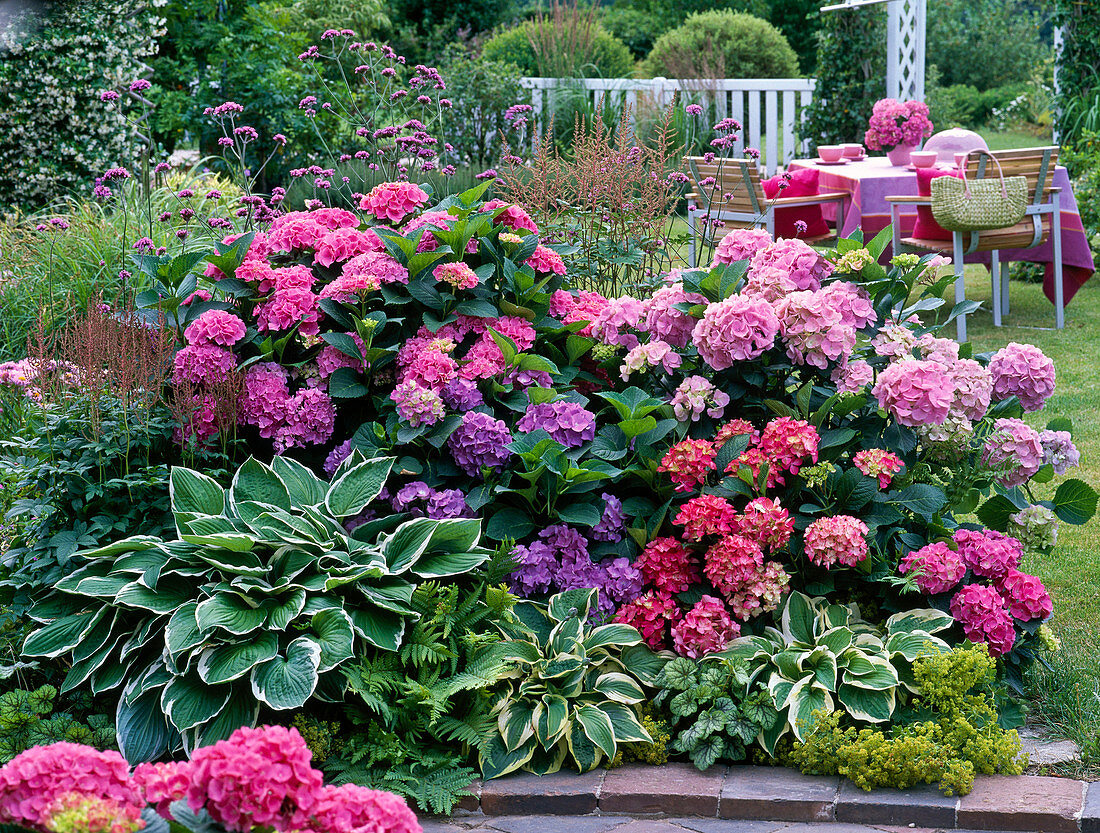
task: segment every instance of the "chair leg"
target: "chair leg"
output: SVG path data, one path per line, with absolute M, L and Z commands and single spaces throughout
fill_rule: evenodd
M 1010 281 L 1010 276 L 1009 263 L 1007 262 L 1001 265 L 1001 293 L 1002 315 L 1007 316 L 1010 311 L 1010 299 L 1009 295 Z
M 1054 278 L 1055 284 L 1055 321 L 1057 329 L 1062 329 L 1064 325 L 1064 296 L 1062 250 L 1060 210 L 1060 193 L 1054 193 L 1053 198 L 1053 207 L 1052 228 L 1054 267 L 1055 274 Z
M 953 263 L 955 278 L 955 305 L 961 304 L 965 299 L 965 285 L 963 255 L 962 232 L 953 232 Z M 957 327 L 957 339 L 961 344 L 967 340 L 966 315 L 961 314 L 956 317 Z
M 999 253 L 996 249 L 991 252 L 991 262 L 990 269 L 991 273 L 992 305 L 993 324 L 996 328 L 1002 326 L 1002 313 L 1003 289 L 1001 281 L 1001 267 Z

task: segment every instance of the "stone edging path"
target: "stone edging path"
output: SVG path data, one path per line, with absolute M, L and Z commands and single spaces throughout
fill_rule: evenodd
M 632 817 L 692 817 L 712 819 L 879 825 L 949 830 L 1028 831 L 1035 833 L 1100 833 L 1100 784 L 1042 776 L 979 776 L 970 795 L 945 797 L 930 784 L 906 790 L 865 791 L 838 777 L 806 776 L 788 768 L 758 766 L 720 766 L 701 773 L 690 764 L 672 763 L 658 766 L 631 765 L 584 774 L 564 772 L 542 777 L 521 773 L 474 786 L 477 794 L 460 804 L 452 823 L 469 827 L 481 819 L 505 816 L 565 816 L 598 818 L 610 814 Z M 540 833 L 573 830 L 575 824 L 544 828 Z M 429 821 L 427 830 L 444 826 Z

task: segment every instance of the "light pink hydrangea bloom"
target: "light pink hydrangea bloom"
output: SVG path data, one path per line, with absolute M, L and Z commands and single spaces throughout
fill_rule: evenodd
M 994 421 L 994 431 L 986 438 L 982 452 L 982 460 L 989 468 L 997 470 L 1006 469 L 998 478 L 998 482 L 1009 488 L 1023 484 L 1036 474 L 1043 464 L 1044 455 L 1038 432 L 1019 419 L 1004 418 Z
M 903 359 L 893 363 L 880 373 L 872 391 L 877 398 L 881 407 L 888 411 L 902 425 L 910 427 L 944 423 L 954 399 L 954 383 L 941 364 L 936 362 L 911 359 Z
M 687 346 L 696 323 L 695 319 L 687 312 L 676 308 L 676 304 L 707 304 L 706 297 L 698 293 L 690 293 L 685 291 L 682 283 L 676 283 L 659 289 L 644 302 L 644 317 L 640 326 L 649 333 L 651 338 L 662 340 L 678 348 Z
M 387 182 L 375 186 L 370 193 L 360 198 L 359 208 L 370 213 L 380 220 L 394 224 L 398 223 L 428 201 L 428 194 L 411 182 Z
M 230 347 L 237 343 L 246 333 L 246 326 L 240 318 L 225 310 L 211 309 L 203 313 L 185 329 L 185 337 L 188 343 L 193 345 L 210 343 Z
M 851 516 L 839 515 L 817 519 L 806 528 L 804 539 L 804 547 L 807 558 L 815 564 L 829 569 L 838 562 L 845 566 L 854 566 L 865 559 L 868 554 L 867 534 L 868 528 L 865 523 Z
M 1056 378 L 1054 363 L 1038 347 L 1012 342 L 995 353 L 990 362 L 989 369 L 993 379 L 993 392 L 997 399 L 1004 399 L 1015 394 L 1026 411 L 1036 411 L 1042 408 L 1045 402 L 1054 393 Z
M 712 266 L 727 264 L 750 259 L 759 251 L 771 245 L 772 237 L 766 230 L 746 228 L 733 230 L 724 235 L 717 245 Z
M 735 362 L 745 361 L 757 358 L 773 346 L 779 330 L 779 322 L 770 304 L 760 300 L 734 295 L 722 301 L 709 304 L 693 332 L 693 340 L 703 361 L 715 370 L 722 370 L 732 367 Z

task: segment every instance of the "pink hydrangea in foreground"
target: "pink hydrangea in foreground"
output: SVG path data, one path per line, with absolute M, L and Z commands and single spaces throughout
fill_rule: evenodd
M 831 381 L 837 386 L 838 393 L 854 393 L 862 391 L 867 385 L 871 384 L 874 378 L 874 371 L 870 364 L 862 359 L 850 362 L 844 361 L 833 370 L 830 376 Z
M 739 590 L 756 575 L 758 569 L 763 566 L 763 554 L 759 545 L 754 541 L 740 535 L 732 534 L 724 536 L 707 550 L 704 561 L 704 573 L 715 588 L 724 595 L 731 595 Z
M 676 283 L 659 289 L 645 301 L 643 306 L 644 312 L 640 326 L 647 331 L 652 339 L 662 340 L 677 348 L 685 347 L 689 343 L 696 321 L 687 311 L 675 308 L 677 304 L 707 304 L 706 297 L 697 293 L 689 293 L 684 290 L 682 283 Z
M 992 579 L 1001 579 L 1017 567 L 1023 555 L 1023 547 L 1017 539 L 991 529 L 975 530 L 961 528 L 955 531 L 953 538 L 958 548 L 958 553 L 964 563 L 975 575 Z
M 534 233 L 538 233 L 538 227 L 529 214 L 522 208 L 499 199 L 494 199 L 486 202 L 480 210 L 488 212 L 497 212 L 500 208 L 505 209 L 497 214 L 495 222 L 514 231 L 525 230 Z
M 537 273 L 550 273 L 558 275 L 566 275 L 566 267 L 560 254 L 544 245 L 539 244 L 525 263 L 530 264 Z
M 815 250 L 803 241 L 796 239 L 780 239 L 753 254 L 747 275 L 750 283 L 763 272 L 774 271 L 781 274 L 794 285 L 795 290 L 816 290 L 820 288 L 821 281 L 833 272 L 834 267 Z
M 403 797 L 350 783 L 337 786 L 327 785 L 319 791 L 311 823 L 300 833 L 422 833 L 422 828 Z
M 87 746 L 65 742 L 31 748 L 19 754 L 0 769 L 0 822 L 18 824 L 44 832 L 54 803 L 72 793 L 112 801 L 124 812 L 139 815 L 145 803 L 129 776 L 129 765 L 118 752 L 103 752 Z
M 281 832 L 305 828 L 317 803 L 322 784 L 322 774 L 311 767 L 311 752 L 296 729 L 278 726 L 246 727 L 238 728 L 228 739 L 196 750 L 191 760 L 191 782 L 187 791 L 187 803 L 194 812 L 204 808 L 213 819 L 231 831 L 246 833 L 256 827 L 270 826 Z
M 728 264 L 744 260 L 750 260 L 759 251 L 771 245 L 772 241 L 771 235 L 764 229 L 747 229 L 735 229 L 726 234 L 719 242 L 716 247 L 713 265 Z
M 145 827 L 145 823 L 136 807 L 121 804 L 115 800 L 78 793 L 70 793 L 54 801 L 47 812 L 48 816 L 44 826 L 52 833 L 135 833 Z
M 899 456 L 883 449 L 876 448 L 863 450 L 856 453 L 853 458 L 853 463 L 864 475 L 877 477 L 880 489 L 886 490 L 890 485 L 893 475 L 901 471 L 905 465 Z
M 899 571 L 904 574 L 916 572 L 915 582 L 922 591 L 930 595 L 945 592 L 956 586 L 966 573 L 966 566 L 957 552 L 944 542 L 935 542 L 907 554 L 899 563 Z
M 384 246 L 380 238 L 371 230 L 361 231 L 355 228 L 340 228 L 328 232 L 319 242 L 316 248 L 314 262 L 325 267 L 330 267 L 335 263 L 344 262 L 358 255 L 373 251 L 383 251 Z
M 1049 593 L 1039 578 L 1012 569 L 1004 578 L 1000 585 L 1003 595 L 1007 598 L 1011 615 L 1022 621 L 1029 621 L 1035 619 L 1045 619 L 1051 615 L 1053 610 L 1053 603 Z
M 1003 399 L 1016 395 L 1025 411 L 1038 411 L 1055 390 L 1056 375 L 1054 363 L 1038 347 L 1012 342 L 995 353 L 988 368 L 993 380 L 993 392 L 997 399 Z
M 479 282 L 477 275 L 468 265 L 462 262 L 442 263 L 433 270 L 433 275 L 437 281 L 448 284 L 457 290 L 470 289 L 476 287 Z
M 736 520 L 736 512 L 726 499 L 715 495 L 703 494 L 688 500 L 678 511 L 673 523 L 684 527 L 683 537 L 690 541 L 698 541 L 708 535 L 726 535 L 733 531 Z
M 682 615 L 679 606 L 670 596 L 654 591 L 650 591 L 632 602 L 621 606 L 613 620 L 634 627 L 641 633 L 644 642 L 656 651 L 664 648 L 669 632 L 669 627 L 679 621 Z
M 854 517 L 842 515 L 816 519 L 805 531 L 804 546 L 807 557 L 811 562 L 828 569 L 837 563 L 851 567 L 865 559 L 868 554 L 868 546 L 866 538 L 868 531 L 866 524 Z
M 683 656 L 696 659 L 706 654 L 723 650 L 729 643 L 740 634 L 740 627 L 732 621 L 721 600 L 709 595 L 703 595 L 700 601 L 696 603 L 672 629 L 673 640 L 676 652 Z
M 982 462 L 991 469 L 1003 472 L 998 478 L 998 482 L 1009 488 L 1023 484 L 1036 474 L 1043 465 L 1044 455 L 1039 433 L 1019 419 L 1005 418 L 994 421 L 994 431 L 986 438 L 982 452 Z
M 1002 656 L 1011 650 L 1015 640 L 1015 632 L 1012 618 L 1004 599 L 995 588 L 977 584 L 970 584 L 959 590 L 952 599 L 950 606 L 951 615 L 962 625 L 967 638 L 974 643 L 987 642 L 992 656 Z
M 784 508 L 771 498 L 759 497 L 749 502 L 736 521 L 735 530 L 738 534 L 743 535 L 774 551 L 781 549 L 788 543 L 794 526 L 794 520 Z
M 893 363 L 880 373 L 872 391 L 877 398 L 881 407 L 890 412 L 900 424 L 909 427 L 944 424 L 954 398 L 954 384 L 938 362 L 904 359 Z
M 760 300 L 735 295 L 723 301 L 708 305 L 701 320 L 696 324 L 693 334 L 693 339 L 701 358 L 714 370 L 722 370 L 732 367 L 734 363 L 757 358 L 773 346 L 779 330 L 779 322 L 770 304 Z
M 165 818 L 170 818 L 169 809 L 171 803 L 185 797 L 190 783 L 190 770 L 191 766 L 189 762 L 170 762 L 168 763 L 141 763 L 134 769 L 133 778 L 144 797 L 146 802 L 154 806 L 158 814 Z
M 246 333 L 246 327 L 243 321 L 235 315 L 224 310 L 210 309 L 203 313 L 185 329 L 185 338 L 190 345 L 213 344 L 229 347 L 237 343 Z
M 962 416 L 969 420 L 976 421 L 981 419 L 988 409 L 993 391 L 993 380 L 988 370 L 972 359 L 957 359 L 945 366 L 955 386 L 954 400 L 951 407 L 951 413 Z
M 389 182 L 376 185 L 370 193 L 360 199 L 359 208 L 373 214 L 377 219 L 396 224 L 428 201 L 428 194 L 411 182 Z

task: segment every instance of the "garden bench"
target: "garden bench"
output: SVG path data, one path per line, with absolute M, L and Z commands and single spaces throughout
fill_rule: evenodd
M 851 197 L 843 191 L 821 193 L 811 196 L 766 198 L 756 161 L 749 159 L 716 159 L 708 163 L 703 157 L 684 157 L 693 190 L 685 196 L 688 201 L 688 221 L 691 232 L 690 264 L 696 266 L 698 238 L 703 233 L 712 241 L 718 237 L 718 232 L 734 228 L 764 227 L 774 238 L 776 223 L 776 210 L 833 204 L 837 204 L 837 219 L 835 227 L 829 234 L 800 238 L 810 245 L 832 241 L 844 221 L 844 203 Z M 699 229 L 699 220 L 704 216 L 710 221 L 718 221 L 713 230 Z M 711 179 L 712 184 L 700 185 Z
M 890 203 L 895 253 L 907 248 L 935 252 L 952 257 L 955 274 L 955 303 L 965 301 L 964 257 L 976 252 L 991 252 L 992 313 L 994 326 L 1002 326 L 1002 316 L 1009 312 L 1009 270 L 1001 270 L 1002 253 L 1006 250 L 1026 250 L 1051 242 L 1053 248 L 1055 325 L 1060 330 L 1064 325 L 1064 308 L 1060 188 L 1050 186 L 1059 153 L 1057 145 L 977 154 L 967 158 L 966 178 L 971 180 L 998 177 L 997 166 L 991 163 L 990 156 L 996 157 L 1006 177 L 1021 175 L 1027 179 L 1028 203 L 1025 216 L 1021 222 L 1011 227 L 977 232 L 953 232 L 951 241 L 901 237 L 899 222 L 900 206 L 931 205 L 931 198 L 920 196 L 896 196 L 887 198 Z M 967 340 L 965 314 L 957 317 L 957 337 L 960 342 Z

